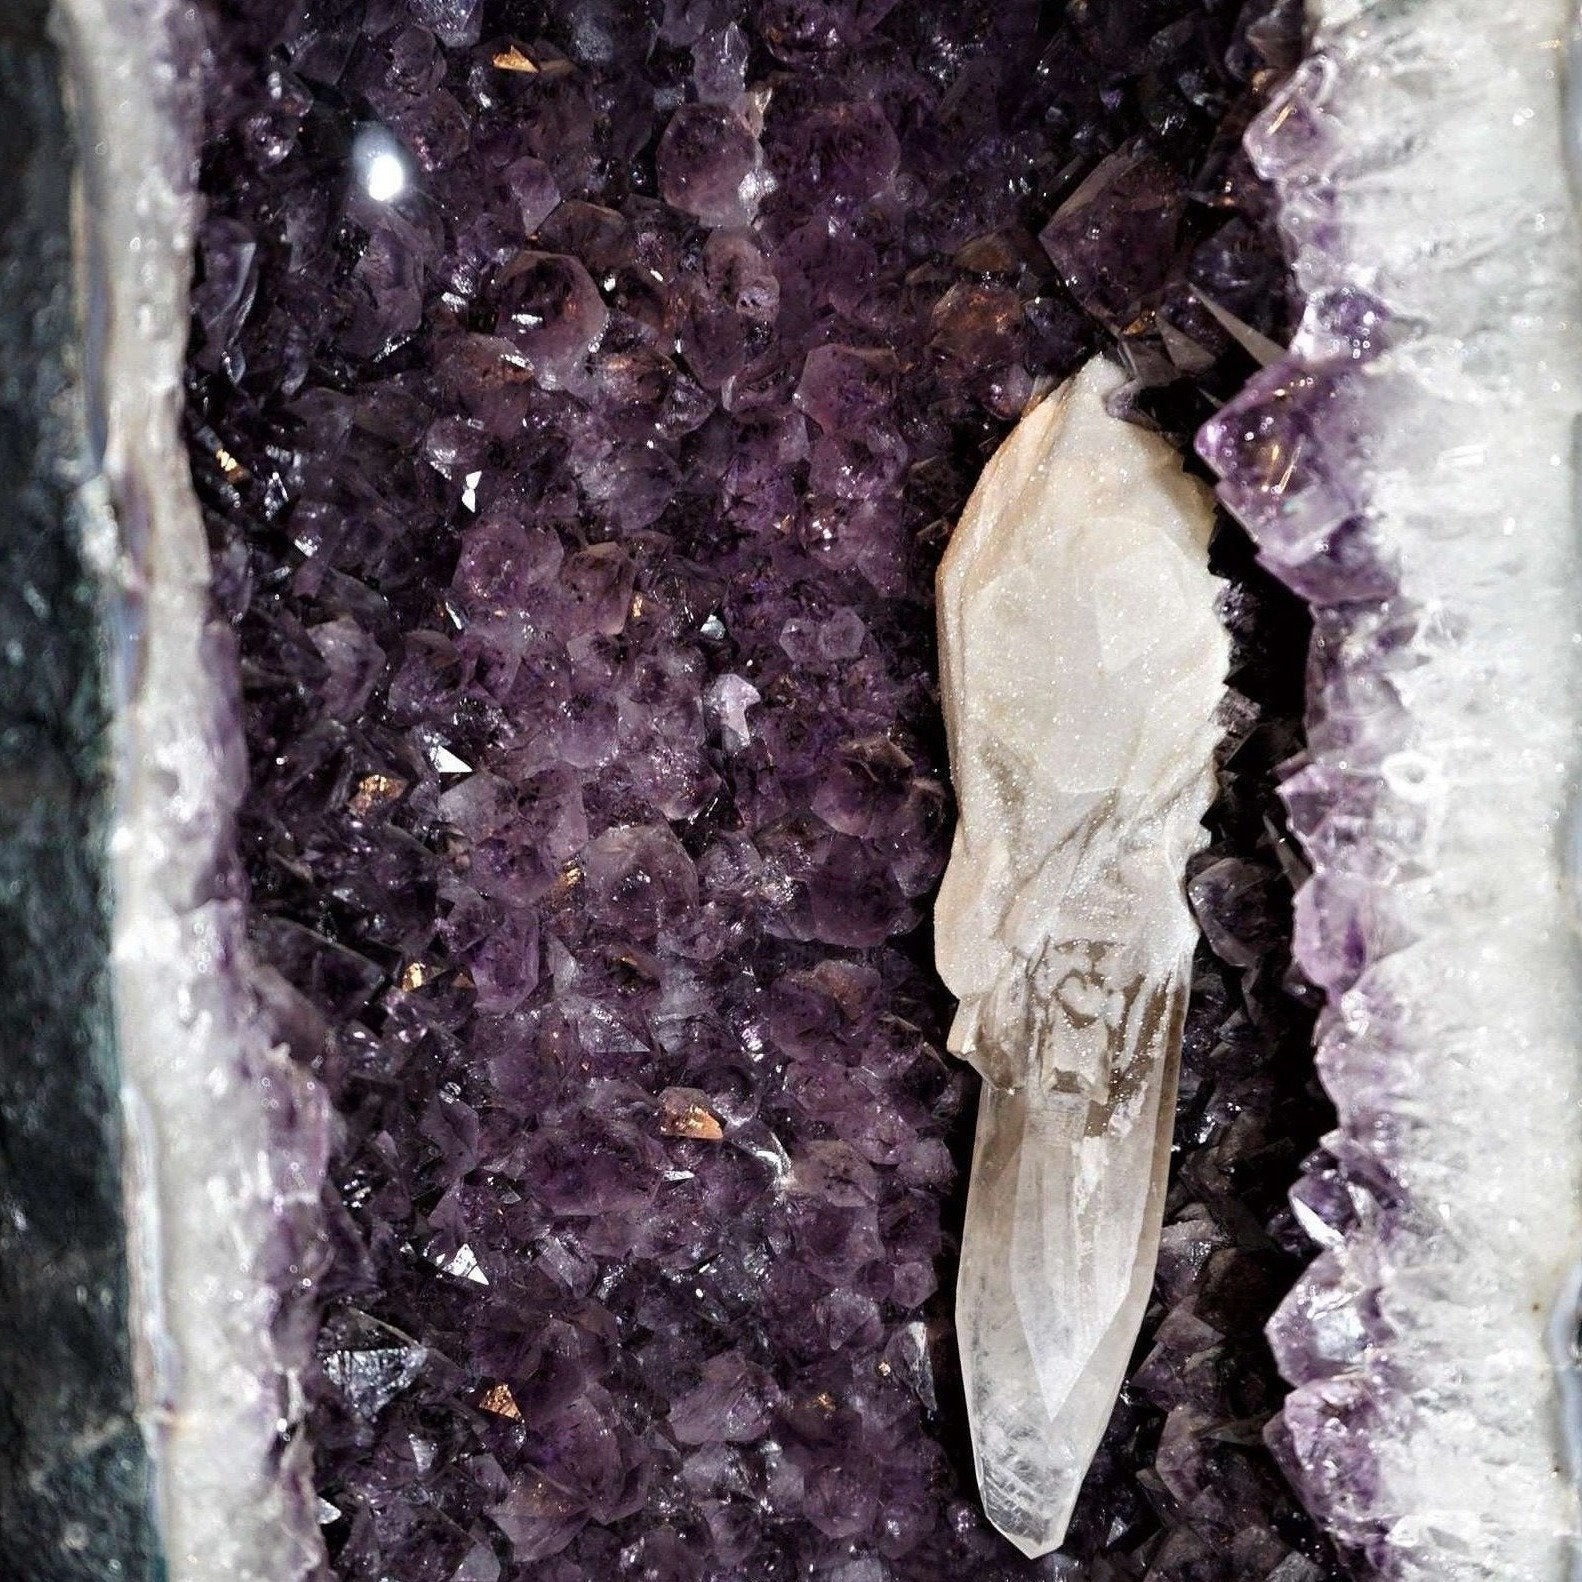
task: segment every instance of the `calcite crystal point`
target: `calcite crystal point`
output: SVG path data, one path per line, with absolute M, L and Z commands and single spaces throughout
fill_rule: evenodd
M 1160 1236 L 1180 1046 L 1196 931 L 1183 894 L 1183 875 L 1212 792 L 1216 722 L 1229 655 L 1206 557 L 1213 502 L 1162 437 L 1110 417 L 1105 404 L 1124 376 L 1098 359 L 1025 417 L 990 463 L 966 509 L 938 576 L 942 688 L 960 822 L 935 914 L 939 971 L 961 1000 L 949 1044 L 984 1076 L 959 1279 L 957 1319 L 977 1474 L 989 1519 L 1029 1556 L 1061 1544 L 1086 1470 L 1109 1418 L 1147 1303 Z

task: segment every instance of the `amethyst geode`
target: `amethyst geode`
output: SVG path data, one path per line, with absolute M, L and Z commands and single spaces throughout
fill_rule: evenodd
M 1282 941 L 1292 867 L 1270 796 L 1274 766 L 1297 748 L 1303 618 L 1224 532 L 1238 700 L 1193 899 L 1210 937 L 1189 1026 L 1179 1155 L 1148 1342 L 1078 1511 L 1068 1562 L 1023 1563 L 982 1522 L 967 1478 L 946 1298 L 972 1090 L 941 1047 L 950 1008 L 921 932 L 950 823 L 931 644 L 933 567 L 980 466 L 1028 401 L 1105 344 L 1127 361 L 1130 408 L 1181 437 L 1239 384 L 1250 364 L 1212 309 L 1277 336 L 1285 324 L 1284 274 L 1238 136 L 1297 48 L 1294 4 L 1031 4 L 480 4 L 473 0 L 207 5 L 212 47 L 188 428 L 214 549 L 218 601 L 239 633 L 252 781 L 241 824 L 259 949 L 297 988 L 284 1029 L 339 1111 L 313 1434 L 327 1543 L 339 1577 L 422 1582 L 1018 1577 L 1320 1579 L 1333 1569 L 1259 1440 L 1280 1395 L 1259 1331 L 1305 1250 L 1281 1194 L 1322 1122 Z

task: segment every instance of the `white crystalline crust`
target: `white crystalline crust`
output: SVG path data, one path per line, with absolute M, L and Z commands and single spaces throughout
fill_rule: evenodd
M 1559 1390 L 1545 1334 L 1582 1240 L 1579 964 L 1560 858 L 1578 764 L 1582 581 L 1576 502 L 1576 417 L 1582 405 L 1582 241 L 1562 157 L 1567 5 L 1551 0 L 1328 0 L 1316 7 L 1315 55 L 1248 138 L 1255 161 L 1277 183 L 1300 286 L 1314 297 L 1293 350 L 1293 369 L 1345 362 L 1325 293 L 1355 288 L 1382 303 L 1383 354 L 1340 374 L 1344 411 L 1291 466 L 1327 469 L 1354 490 L 1398 592 L 1324 612 L 1316 652 L 1312 763 L 1286 789 L 1319 875 L 1298 900 L 1298 951 L 1333 989 L 1320 1038 L 1319 1069 L 1341 1113 L 1336 1149 L 1359 1221 L 1323 1253 L 1270 1327 L 1282 1368 L 1298 1386 L 1284 1412 L 1297 1479 L 1322 1518 L 1387 1576 L 1418 1582 L 1560 1582 L 1577 1563 L 1578 1501 L 1563 1461 Z M 1265 523 L 1277 564 L 1284 529 L 1272 514 Z
M 91 389 L 105 454 L 87 506 L 102 535 L 92 548 L 106 579 L 105 607 L 114 638 L 116 810 L 112 839 L 114 991 L 130 1165 L 127 1189 L 141 1416 L 152 1457 L 170 1582 L 298 1582 L 323 1570 L 301 1420 L 306 1337 L 280 1334 L 281 1293 L 304 1274 L 285 1263 L 317 1205 L 327 1126 L 316 1092 L 271 1043 L 252 997 L 231 826 L 244 769 L 233 656 L 225 633 L 210 626 L 206 541 L 189 478 L 179 419 L 192 239 L 196 44 L 190 10 L 176 0 L 62 0 L 56 20 L 69 60 L 86 177 L 78 204 Z
M 1182 894 L 1186 859 L 1202 837 L 1228 652 L 1206 554 L 1213 500 L 1161 437 L 1110 417 L 1104 405 L 1124 376 L 1097 359 L 1025 418 L 991 462 L 966 509 L 938 575 L 942 686 L 960 820 L 935 915 L 938 968 L 961 1002 L 949 1043 L 984 1075 L 957 1297 L 957 1323 L 979 1481 L 988 1517 L 1028 1555 L 1047 1553 L 1062 1541 L 1083 1477 L 1112 1411 L 1149 1295 L 1159 1239 L 1184 1012 L 1196 931 Z

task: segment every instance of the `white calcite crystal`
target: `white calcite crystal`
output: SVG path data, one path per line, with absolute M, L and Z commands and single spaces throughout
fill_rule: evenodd
M 938 574 L 942 683 L 960 820 L 936 912 L 938 968 L 961 1002 L 949 1044 L 984 1076 L 958 1290 L 958 1329 L 979 1482 L 989 1519 L 1030 1556 L 1061 1544 L 1083 1477 L 1112 1410 L 1148 1299 L 1161 1225 L 1184 1014 L 1196 931 L 1182 892 L 1185 863 L 1202 836 L 1228 651 L 1206 558 L 1213 500 L 1163 439 L 1106 412 L 1123 375 L 1098 359 L 1027 416 L 986 468 Z

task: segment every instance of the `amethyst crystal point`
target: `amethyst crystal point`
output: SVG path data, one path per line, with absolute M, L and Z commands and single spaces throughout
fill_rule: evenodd
M 671 206 L 712 226 L 744 225 L 753 219 L 768 183 L 762 168 L 762 152 L 752 130 L 730 109 L 700 103 L 680 108 L 665 129 L 655 155 L 662 194 Z
M 1132 325 L 1168 278 L 1186 198 L 1172 170 L 1139 140 L 1105 158 L 1062 205 L 1039 237 L 1071 295 L 1085 308 L 1117 333 Z
M 1578 586 L 1573 432 L 1582 399 L 1577 215 L 1565 181 L 1562 90 L 1553 52 L 1570 14 L 1558 3 L 1514 12 L 1438 0 L 1402 11 L 1323 5 L 1314 54 L 1248 136 L 1253 160 L 1275 183 L 1308 309 L 1288 360 L 1262 374 L 1205 429 L 1200 444 L 1271 567 L 1317 606 L 1310 758 L 1285 788 L 1293 823 L 1315 868 L 1297 901 L 1296 942 L 1303 969 L 1328 992 L 1317 1057 L 1341 1124 L 1292 1204 L 1325 1247 L 1269 1327 L 1291 1394 L 1274 1440 L 1313 1511 L 1385 1576 L 1416 1579 L 1562 1578 L 1573 1574 L 1579 1539 L 1577 1491 L 1564 1472 L 1562 1402 L 1549 1335 L 1582 1239 L 1576 959 L 1559 856 L 1577 769 L 1575 606 Z
M 576 257 L 527 251 L 516 256 L 496 278 L 499 309 L 495 332 L 516 345 L 541 383 L 551 388 L 563 385 L 601 337 L 608 322 L 608 312 L 584 264 Z

